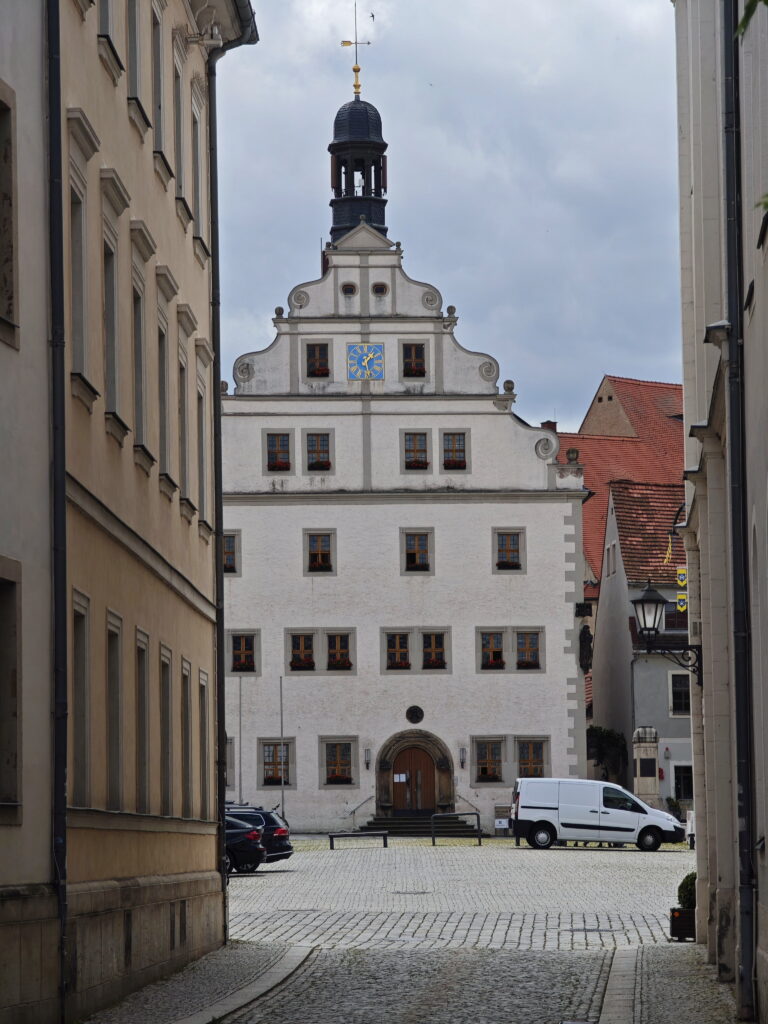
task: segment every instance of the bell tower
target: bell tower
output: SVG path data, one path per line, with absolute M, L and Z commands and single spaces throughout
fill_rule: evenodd
M 363 217 L 368 224 L 386 236 L 385 216 L 387 181 L 387 143 L 383 140 L 380 115 L 374 105 L 360 99 L 359 66 L 355 65 L 354 99 L 344 104 L 337 113 L 334 122 L 334 137 L 328 148 L 331 155 L 331 185 L 333 196 L 330 203 L 333 212 L 331 239 L 334 243 L 358 225 Z

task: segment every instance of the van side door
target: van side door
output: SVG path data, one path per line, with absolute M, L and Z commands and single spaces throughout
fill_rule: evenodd
M 643 808 L 627 793 L 615 786 L 605 785 L 602 789 L 600 812 L 600 837 L 602 841 L 617 842 L 635 842 L 645 814 Z
M 599 820 L 599 804 L 600 786 L 574 782 L 559 782 L 559 818 L 558 839 L 598 840 L 600 827 Z

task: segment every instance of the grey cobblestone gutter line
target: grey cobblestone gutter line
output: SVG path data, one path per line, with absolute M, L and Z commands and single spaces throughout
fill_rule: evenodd
M 633 1024 L 634 1020 L 635 990 L 638 949 L 620 949 L 615 951 L 606 988 L 599 1024 Z
M 175 1020 L 173 1024 L 213 1024 L 264 995 L 291 976 L 313 951 L 311 946 L 293 946 L 272 966 L 265 971 L 252 983 L 234 991 L 202 1010 L 180 1019 Z

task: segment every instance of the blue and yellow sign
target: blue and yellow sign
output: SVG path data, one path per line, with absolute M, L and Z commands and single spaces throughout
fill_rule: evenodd
M 384 344 L 371 344 L 359 343 L 347 345 L 347 372 L 349 380 L 384 380 Z
M 676 607 L 678 612 L 686 612 L 688 609 L 688 597 L 687 592 L 678 592 L 676 598 Z
M 677 585 L 681 588 L 687 587 L 687 566 L 678 566 L 676 572 Z

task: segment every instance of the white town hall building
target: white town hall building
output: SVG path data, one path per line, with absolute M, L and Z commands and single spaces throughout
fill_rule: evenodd
M 406 276 L 400 244 L 389 241 L 385 224 L 386 157 L 379 113 L 357 94 L 336 114 L 332 152 L 333 228 L 324 252 L 322 277 L 291 290 L 288 311 L 276 308 L 274 341 L 268 348 L 241 356 L 234 365 L 235 395 L 223 397 L 223 431 L 228 799 L 270 806 L 284 798 L 285 813 L 295 831 L 350 829 L 372 818 L 479 810 L 483 827 L 490 830 L 518 775 L 586 775 L 583 675 L 579 667 L 576 604 L 582 601 L 581 507 L 585 493 L 576 451 L 563 466 L 555 462 L 559 442 L 553 430 L 530 427 L 514 414 L 512 381 L 499 394 L 497 361 L 462 347 L 453 335 L 457 319 L 436 288 Z

